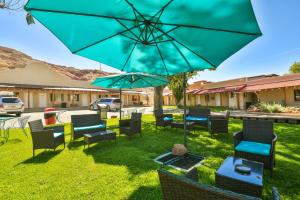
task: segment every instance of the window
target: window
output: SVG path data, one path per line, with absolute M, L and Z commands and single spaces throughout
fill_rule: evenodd
M 61 94 L 61 101 L 64 101 L 64 94 Z
M 120 99 L 116 99 L 115 98 L 114 103 L 120 103 L 121 102 Z
M 79 94 L 75 94 L 74 96 L 74 100 L 78 102 L 79 102 L 80 96 Z
M 209 95 L 207 93 L 205 96 L 205 101 L 208 102 L 209 100 Z
M 68 94 L 68 98 L 67 96 L 69 102 L 70 100 L 71 102 L 71 94 Z
M 294 90 L 294 97 L 295 101 L 300 101 L 300 90 Z
M 234 98 L 235 94 L 234 92 L 231 92 L 230 95 L 231 98 Z

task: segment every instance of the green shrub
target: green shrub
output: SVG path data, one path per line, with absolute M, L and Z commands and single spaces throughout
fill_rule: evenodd
M 265 103 L 263 102 L 258 105 L 259 110 L 263 112 L 274 113 L 280 113 L 285 111 L 285 106 L 284 108 L 281 104 L 275 103 L 269 104 L 271 103 Z

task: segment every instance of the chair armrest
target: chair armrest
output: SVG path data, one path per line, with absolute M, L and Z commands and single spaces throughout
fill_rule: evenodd
M 280 200 L 281 199 L 280 194 L 277 188 L 275 187 L 273 187 L 272 190 L 272 200 Z
M 104 125 L 105 125 L 105 128 L 107 124 L 106 120 L 101 120 L 100 123 Z
M 236 146 L 242 141 L 243 137 L 243 132 L 241 131 L 234 133 L 234 137 L 233 135 L 234 141 L 234 148 Z
M 124 120 L 119 120 L 119 125 L 120 127 L 129 126 L 130 124 L 131 119 L 122 119 Z
M 271 144 L 271 148 L 272 154 L 274 152 L 276 143 L 277 141 L 277 135 L 273 133 L 274 137 Z
M 44 127 L 44 130 L 53 130 L 53 132 L 64 132 L 64 124 L 59 124 L 61 125 L 49 126 Z
M 34 132 L 31 133 L 32 137 L 32 140 L 35 141 L 39 142 L 40 141 L 49 141 L 54 140 L 54 134 L 53 129 L 49 129 L 47 130 L 42 130 Z

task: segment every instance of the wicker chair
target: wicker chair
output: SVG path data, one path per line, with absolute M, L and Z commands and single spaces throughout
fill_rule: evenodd
M 243 131 L 234 134 L 234 140 L 235 156 L 264 163 L 264 168 L 271 170 L 271 176 L 272 174 L 273 168 L 275 165 L 275 146 L 277 139 L 277 135 L 273 133 L 273 122 L 269 121 L 255 120 L 243 120 Z M 245 151 L 241 150 L 242 145 L 246 143 L 245 142 L 249 143 L 250 142 L 260 145 L 264 148 L 269 147 L 269 150 L 267 149 L 263 151 L 263 155 L 262 153 L 248 152 L 252 148 L 248 146 L 244 147 L 248 149 Z M 259 146 L 255 148 L 257 150 Z
M 64 144 L 64 149 L 65 147 L 64 126 L 64 125 L 59 126 L 47 127 L 43 127 L 43 125 L 42 120 L 36 120 L 34 121 L 28 122 L 31 132 L 33 147 L 33 156 L 35 156 L 35 150 L 38 149 L 51 149 L 55 150 L 59 145 Z
M 84 134 L 89 133 L 93 133 L 106 130 L 106 121 L 102 120 L 99 114 L 87 114 L 83 115 L 73 115 L 71 116 L 72 130 L 73 128 L 71 139 L 74 140 L 78 138 L 83 137 Z
M 182 176 L 176 175 L 167 171 L 163 169 L 159 169 L 158 172 L 160 182 L 164 200 L 260 200 L 260 198 L 253 197 L 236 193 L 231 191 L 221 189 L 213 186 L 205 185 L 199 183 L 191 179 L 186 176 Z M 272 200 L 280 200 L 280 196 L 278 194 L 277 190 L 274 187 L 272 194 Z M 273 194 L 277 192 L 276 195 Z
M 189 122 L 193 122 L 198 125 L 200 125 L 206 127 L 208 126 L 208 117 L 209 118 L 211 113 L 210 109 L 206 108 L 190 108 L 187 115 L 186 120 Z M 206 118 L 207 120 L 197 120 L 197 118 Z M 193 119 L 194 118 L 196 119 Z
M 224 116 L 214 116 L 209 117 L 208 128 L 208 129 L 211 134 L 220 133 L 228 133 L 228 125 L 230 114 L 229 110 L 228 112 L 227 110 Z
M 140 134 L 141 137 L 141 121 L 142 113 L 132 113 L 131 118 L 132 119 L 129 119 L 119 120 L 119 128 L 120 134 L 124 134 L 128 136 L 132 136 L 136 134 Z
M 164 114 L 162 109 L 158 109 L 160 110 L 155 110 L 154 113 L 156 121 L 156 130 L 158 126 L 165 127 L 169 125 L 173 122 L 173 115 L 171 114 Z

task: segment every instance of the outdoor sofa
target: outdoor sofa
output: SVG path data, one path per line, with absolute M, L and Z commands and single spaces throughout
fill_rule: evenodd
M 65 147 L 64 126 L 65 125 L 47 127 L 43 127 L 43 125 L 42 120 L 36 120 L 34 121 L 28 122 L 30 129 L 32 138 L 33 148 L 33 156 L 35 156 L 35 150 L 38 149 L 51 149 L 55 150 L 59 145 L 64 144 L 64 149 Z
M 229 110 L 228 112 L 227 110 L 224 116 L 210 116 L 208 122 L 208 130 L 211 134 L 220 133 L 228 133 L 228 126 L 230 114 Z
M 193 122 L 197 125 L 200 125 L 206 127 L 208 126 L 208 120 L 210 116 L 211 112 L 210 109 L 206 108 L 190 108 L 187 115 L 186 116 L 186 121 L 189 122 Z
M 119 120 L 119 128 L 120 134 L 124 134 L 128 136 L 132 136 L 136 134 L 140 134 L 141 137 L 141 123 L 142 113 L 132 113 L 131 118 L 132 119 L 125 119 Z
M 264 168 L 271 170 L 271 175 L 275 164 L 275 147 L 277 139 L 277 135 L 273 133 L 273 122 L 264 120 L 243 120 L 243 131 L 238 132 L 234 134 L 234 148 L 235 156 L 246 159 L 264 163 Z
M 86 114 L 84 115 L 71 115 L 72 133 L 72 138 L 70 139 L 74 140 L 78 138 L 83 137 L 84 134 L 89 133 L 93 133 L 103 131 L 107 130 L 106 129 L 106 121 L 102 120 L 99 114 Z
M 164 200 L 260 200 L 260 198 L 254 197 L 236 193 L 231 191 L 221 189 L 214 186 L 205 185 L 198 182 L 197 180 L 189 178 L 189 176 L 180 176 L 169 172 L 161 168 L 158 171 L 159 178 Z M 280 200 L 280 196 L 276 188 L 273 188 L 272 195 L 272 200 Z
M 162 109 L 158 109 L 160 110 L 155 110 L 154 112 L 156 123 L 156 130 L 158 126 L 163 127 L 165 127 L 169 125 L 173 122 L 173 115 L 171 114 L 164 114 Z

